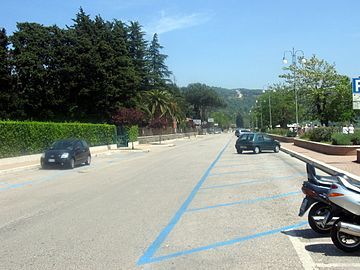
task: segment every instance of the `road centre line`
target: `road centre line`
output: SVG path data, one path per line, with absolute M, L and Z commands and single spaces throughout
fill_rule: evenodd
M 169 259 L 185 255 L 187 255 L 203 251 L 214 249 L 225 246 L 232 245 L 242 242 L 254 239 L 279 233 L 280 232 L 289 230 L 301 227 L 307 224 L 307 222 L 301 222 L 296 224 L 279 228 L 277 229 L 267 231 L 242 237 L 237 238 L 230 240 L 219 242 L 213 244 L 192 249 L 174 253 L 162 256 L 156 257 L 151 257 L 147 258 L 147 260 L 138 261 L 138 265 L 142 265 L 144 264 L 158 262 Z
M 242 185 L 250 184 L 255 183 L 263 183 L 286 179 L 286 178 L 290 178 L 299 176 L 303 176 L 307 174 L 304 173 L 298 173 L 296 174 L 287 176 L 269 177 L 270 180 L 252 180 L 231 184 L 217 185 L 205 187 L 201 188 L 201 190 L 212 189 L 222 188 L 235 186 Z M 288 180 L 292 180 L 294 179 L 290 179 Z
M 219 160 L 230 143 L 231 141 L 230 139 L 228 142 L 218 154 L 214 161 L 210 165 L 205 172 L 188 197 L 172 218 L 168 224 L 160 233 L 152 244 L 148 248 L 142 256 L 138 259 L 137 265 L 142 265 L 150 262 L 154 259 L 153 256 L 160 246 L 164 241 L 186 211 L 188 207 L 203 184 L 208 177 L 210 172 Z
M 297 191 L 293 191 L 295 192 L 290 192 L 282 194 L 280 194 L 268 197 L 261 197 L 249 200 L 244 200 L 228 203 L 219 204 L 211 206 L 209 206 L 198 208 L 193 208 L 186 211 L 188 212 L 194 212 L 199 211 L 212 209 L 221 207 L 225 207 L 230 206 L 242 204 L 251 204 L 259 202 L 272 200 L 285 197 L 296 195 L 297 195 L 303 192 Z

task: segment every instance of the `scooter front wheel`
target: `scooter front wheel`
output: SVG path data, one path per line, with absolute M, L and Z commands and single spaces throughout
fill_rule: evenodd
M 325 227 L 322 226 L 322 221 L 317 220 L 314 218 L 318 217 L 323 219 L 328 214 L 331 209 L 329 205 L 319 202 L 315 204 L 314 204 L 310 210 L 308 216 L 308 222 L 311 228 L 316 232 L 320 234 L 330 234 L 332 227 L 332 225 L 325 225 Z
M 360 248 L 360 238 L 355 236 L 344 233 L 339 231 L 337 224 L 337 223 L 342 220 L 338 220 L 333 226 L 331 232 L 331 238 L 335 246 L 339 249 L 346 252 L 354 252 L 359 250 Z

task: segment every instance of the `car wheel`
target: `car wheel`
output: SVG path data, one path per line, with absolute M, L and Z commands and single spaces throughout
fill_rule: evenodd
M 255 154 L 259 154 L 261 151 L 259 147 L 257 146 L 256 146 L 253 151 Z
M 42 159 L 41 162 L 41 167 L 42 169 L 46 169 L 47 167 L 44 161 Z
M 69 167 L 70 169 L 74 169 L 75 165 L 75 160 L 73 157 L 69 162 Z
M 85 163 L 86 165 L 90 165 L 91 161 L 91 157 L 89 154 Z
M 280 148 L 277 144 L 274 148 L 274 152 L 277 153 L 279 152 Z
M 240 154 L 242 153 L 242 150 L 241 149 L 237 149 L 237 153 Z

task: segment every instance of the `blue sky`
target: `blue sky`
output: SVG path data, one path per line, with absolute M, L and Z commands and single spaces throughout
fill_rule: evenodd
M 282 58 L 285 50 L 298 49 L 304 51 L 306 58 L 313 55 L 335 64 L 339 73 L 352 77 L 358 77 L 360 73 L 360 61 L 358 55 L 360 39 L 360 25 L 358 13 L 360 0 L 304 0 L 300 1 L 282 0 L 152 0 L 34 0 L 2 0 L 1 7 L 0 27 L 5 27 L 9 34 L 16 30 L 16 22 L 35 22 L 47 25 L 55 24 L 61 27 L 71 24 L 80 6 L 92 17 L 99 14 L 106 20 L 118 19 L 125 22 L 137 20 L 142 24 L 150 39 L 154 31 L 159 34 L 160 43 L 164 46 L 163 53 L 168 55 L 167 64 L 174 75 L 178 85 L 185 86 L 190 83 L 199 82 L 214 86 L 229 88 L 262 88 L 266 85 L 282 81 L 277 76 L 282 73 Z

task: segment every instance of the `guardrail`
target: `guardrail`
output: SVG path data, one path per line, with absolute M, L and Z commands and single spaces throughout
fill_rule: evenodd
M 335 175 L 339 173 L 345 174 L 351 178 L 355 180 L 360 181 L 360 177 L 358 176 L 342 170 L 317 160 L 298 153 L 285 148 L 281 148 L 281 151 L 285 152 L 291 156 L 296 158 L 304 162 L 310 163 L 311 164 L 315 167 L 331 175 Z

